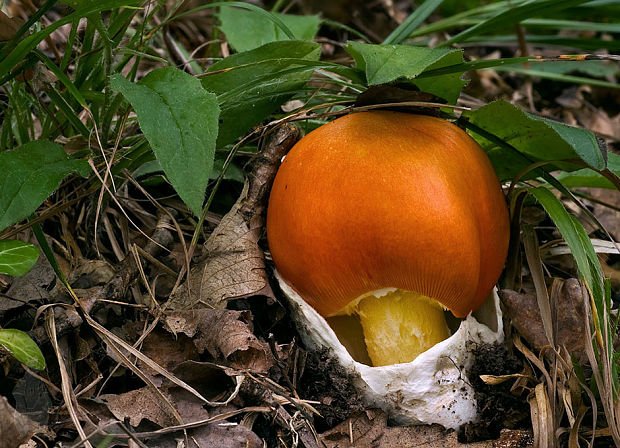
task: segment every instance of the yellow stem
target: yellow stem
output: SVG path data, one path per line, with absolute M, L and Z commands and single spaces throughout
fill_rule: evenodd
M 434 300 L 422 295 L 409 291 L 397 290 L 380 297 L 370 295 L 360 300 L 355 308 L 361 323 L 368 353 L 374 366 L 381 366 L 409 362 L 434 345 L 450 336 L 450 332 L 446 323 L 442 306 Z

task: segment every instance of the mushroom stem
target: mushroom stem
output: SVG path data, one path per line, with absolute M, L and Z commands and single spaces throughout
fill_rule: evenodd
M 379 298 L 372 295 L 363 298 L 356 306 L 356 311 L 359 316 L 369 356 L 374 366 L 381 366 L 409 362 L 434 345 L 448 338 L 450 334 L 444 315 L 444 308 L 436 301 L 423 295 L 411 291 L 397 290 Z

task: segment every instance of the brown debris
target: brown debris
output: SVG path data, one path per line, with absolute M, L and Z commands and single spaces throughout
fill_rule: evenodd
M 267 344 L 258 340 L 252 331 L 251 320 L 251 313 L 247 311 L 241 311 L 206 309 L 198 309 L 189 311 L 175 311 L 168 314 L 165 319 L 166 326 L 174 334 L 183 333 L 193 339 L 194 344 L 200 353 L 207 351 L 216 359 L 228 361 L 232 367 L 259 372 L 266 372 L 275 362 Z
M 183 334 L 178 335 L 174 338 L 168 333 L 156 329 L 147 336 L 143 343 L 141 352 L 166 370 L 173 371 L 177 366 L 186 361 L 198 359 L 198 353 L 195 346 L 189 338 Z M 137 362 L 139 366 L 152 375 L 156 375 L 156 372 L 140 362 Z
M 580 283 L 575 279 L 567 279 L 564 283 L 555 302 L 557 343 L 566 347 L 569 353 L 574 354 L 581 360 L 585 360 L 584 345 L 584 331 L 583 324 L 584 320 L 583 297 Z M 499 294 L 506 311 L 506 316 L 510 318 L 514 327 L 536 352 L 549 344 L 545 334 L 535 294 L 520 294 L 511 290 L 501 290 Z
M 180 446 L 185 446 L 189 448 L 263 448 L 263 442 L 257 435 L 248 428 L 240 424 L 232 424 L 224 423 L 214 423 L 196 428 L 189 431 L 186 439 L 181 432 L 149 440 L 147 445 L 151 448 L 176 448 Z
M 0 434 L 2 438 L 1 442 L 2 446 L 9 447 L 17 447 L 28 440 L 38 429 L 38 425 L 11 407 L 6 397 L 0 396 Z
M 4 12 L 0 11 L 0 42 L 5 41 L 11 40 L 16 34 L 19 29 L 24 23 L 22 20 L 17 17 L 8 17 Z
M 164 427 L 178 423 L 175 419 L 170 410 L 162 401 L 160 396 L 147 387 L 120 394 L 108 394 L 100 396 L 114 416 L 121 421 L 128 419 L 131 426 L 138 426 L 144 418 L 152 422 L 162 427 Z M 164 391 L 161 393 L 167 395 Z M 166 397 L 170 400 L 170 396 Z
M 44 256 L 40 256 L 34 267 L 27 273 L 23 276 L 14 278 L 9 289 L 6 294 L 0 295 L 0 313 L 9 310 L 20 307 L 30 302 L 47 300 L 50 296 L 50 290 L 55 281 L 55 273 L 47 260 Z
M 330 430 L 321 434 L 321 440 L 327 448 L 391 448 L 424 447 L 460 448 L 466 446 L 472 448 L 522 448 L 531 447 L 533 442 L 531 433 L 520 430 L 503 430 L 498 440 L 493 440 L 463 444 L 458 441 L 457 434 L 453 431 L 447 431 L 439 425 L 424 425 L 397 427 L 388 427 L 386 415 L 383 411 L 374 409 L 356 414 L 349 419 Z
M 188 281 L 178 289 L 172 298 L 170 305 L 174 309 L 194 308 L 200 303 L 216 308 L 225 308 L 228 300 L 257 295 L 273 297 L 265 269 L 264 256 L 258 242 L 262 235 L 264 226 L 264 212 L 268 194 L 274 177 L 281 160 L 298 138 L 298 130 L 290 124 L 284 124 L 270 134 L 259 156 L 255 158 L 241 195 L 233 207 L 224 217 L 205 243 L 206 259 L 192 268 Z

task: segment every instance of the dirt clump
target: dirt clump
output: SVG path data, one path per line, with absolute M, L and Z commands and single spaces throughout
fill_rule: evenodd
M 511 387 L 514 382 L 509 380 L 496 384 L 487 384 L 479 376 L 484 375 L 496 376 L 515 374 L 522 371 L 522 362 L 507 350 L 505 346 L 499 345 L 482 344 L 472 348 L 474 362 L 467 375 L 474 389 L 478 407 L 479 421 L 461 426 L 459 433 L 459 442 L 466 443 L 483 440 L 497 439 L 504 428 L 515 429 L 528 426 L 529 420 L 529 407 L 525 399 L 514 395 L 511 391 Z

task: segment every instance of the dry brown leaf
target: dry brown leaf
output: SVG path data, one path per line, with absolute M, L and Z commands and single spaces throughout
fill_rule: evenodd
M 49 291 L 55 280 L 55 274 L 50 264 L 44 256 L 40 256 L 34 267 L 27 273 L 23 276 L 14 278 L 10 288 L 6 293 L 0 296 L 0 312 L 16 308 L 22 306 L 30 301 L 43 300 L 47 299 L 50 295 Z
M 188 431 L 188 436 L 186 440 L 181 432 L 150 440 L 146 443 L 151 448 L 176 448 L 180 446 L 184 446 L 190 448 L 261 448 L 264 446 L 262 441 L 254 432 L 242 425 L 234 424 L 225 422 L 224 424 L 215 423 L 199 427 Z
M 116 418 L 122 421 L 129 418 L 129 423 L 133 426 L 138 426 L 144 418 L 162 427 L 173 425 L 178 423 L 166 405 L 149 387 L 144 388 L 135 390 L 121 394 L 111 394 L 101 395 L 100 399 L 106 403 L 108 408 Z M 167 391 L 161 390 L 162 394 L 172 401 Z
M 526 431 L 517 431 L 507 430 L 503 431 L 498 439 L 494 440 L 462 444 L 458 440 L 457 434 L 453 431 L 448 431 L 438 425 L 420 425 L 396 427 L 388 427 L 385 412 L 378 410 L 368 410 L 365 412 L 356 414 L 341 424 L 321 435 L 321 440 L 327 448 L 396 448 L 423 447 L 460 448 L 464 447 L 475 448 L 524 448 L 532 446 L 532 434 Z
M 104 285 L 112 280 L 115 274 L 114 267 L 106 261 L 102 260 L 91 260 L 83 259 L 77 267 L 70 272 L 68 280 L 73 288 L 82 289 L 87 289 L 99 285 Z
M 175 311 L 168 314 L 165 319 L 165 323 L 173 334 L 183 333 L 192 338 L 200 354 L 206 350 L 216 359 L 226 359 L 232 367 L 260 372 L 266 372 L 275 362 L 267 344 L 258 340 L 252 332 L 251 323 L 251 314 L 246 311 L 241 311 L 206 309 L 200 309 L 191 311 Z
M 598 203 L 591 203 L 592 207 L 592 212 L 608 233 L 609 232 L 616 240 L 620 240 L 620 211 L 614 209 Z M 592 188 L 588 189 L 584 189 L 584 191 L 595 199 L 615 207 L 620 207 L 620 192 L 616 190 L 603 189 L 599 188 Z M 620 130 L 620 121 L 617 126 Z
M 575 279 L 568 279 L 564 283 L 556 300 L 555 306 L 557 335 L 557 343 L 565 346 L 569 352 L 576 355 L 580 359 L 585 359 L 584 349 L 583 316 L 583 301 L 580 283 Z M 532 294 L 520 294 L 510 290 L 501 290 L 499 294 L 506 311 L 506 316 L 512 319 L 512 324 L 535 351 L 539 351 L 543 347 L 549 344 L 543 328 L 536 297 Z
M 185 361 L 177 366 L 173 372 L 175 376 L 191 386 L 207 399 L 214 401 L 225 392 L 232 390 L 235 386 L 234 377 L 239 373 L 231 369 L 207 362 L 189 361 Z M 167 386 L 172 390 L 174 386 L 171 382 L 166 381 Z M 173 395 L 177 394 L 173 391 Z
M 147 336 L 142 345 L 141 351 L 146 356 L 168 371 L 173 371 L 177 366 L 186 361 L 191 360 L 197 360 L 199 355 L 193 342 L 186 335 L 178 335 L 175 339 L 168 333 L 158 330 L 154 330 Z M 152 375 L 158 374 L 139 360 L 138 365 L 143 368 Z
M 188 281 L 179 288 L 172 297 L 169 304 L 171 308 L 180 309 L 194 308 L 198 303 L 205 303 L 210 307 L 224 309 L 228 300 L 257 295 L 273 297 L 265 269 L 264 257 L 258 242 L 263 232 L 264 222 L 264 209 L 270 187 L 282 157 L 294 143 L 298 135 L 298 131 L 290 125 L 284 125 L 271 133 L 246 180 L 242 193 L 233 207 L 222 219 L 205 244 L 206 259 L 191 269 Z
M 4 12 L 0 11 L 0 41 L 7 41 L 11 39 L 15 36 L 17 32 L 24 22 L 17 17 L 8 17 Z
M 207 260 L 202 267 L 200 287 L 199 291 L 202 300 L 217 307 L 224 308 L 228 299 L 244 297 L 251 295 L 263 295 L 272 296 L 265 270 L 265 266 L 262 251 L 258 245 L 263 229 L 262 209 L 248 219 L 241 211 L 243 204 L 247 197 L 249 184 L 246 180 L 242 194 L 229 213 L 225 215 L 220 223 L 206 242 L 205 249 L 208 255 Z
M 38 425 L 25 416 L 16 411 L 8 402 L 5 397 L 0 396 L 0 434 L 2 438 L 0 445 L 8 447 L 17 447 L 23 443 L 27 442 L 33 434 L 37 431 Z

